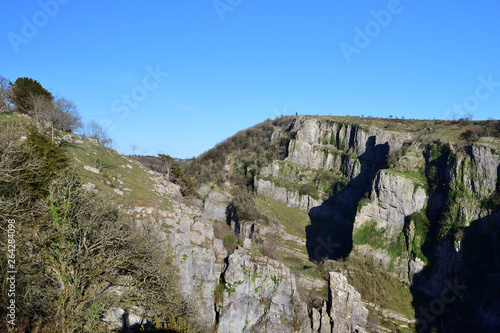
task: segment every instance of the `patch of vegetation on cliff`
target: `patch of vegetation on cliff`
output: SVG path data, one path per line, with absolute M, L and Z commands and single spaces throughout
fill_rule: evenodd
M 255 203 L 256 196 L 246 188 L 242 187 L 235 187 L 232 191 L 233 198 L 231 202 L 227 208 L 227 220 L 232 220 L 233 219 L 239 221 L 253 221 L 263 218 L 259 211 Z
M 449 143 L 444 143 L 438 140 L 433 143 L 427 146 L 427 153 L 428 157 L 427 162 L 425 173 L 429 187 L 431 190 L 439 192 L 445 192 L 449 189 L 449 185 L 446 179 L 446 169 L 451 151 Z
M 320 169 L 318 170 L 314 170 L 314 176 L 313 181 L 316 185 L 316 187 L 322 191 L 327 197 L 331 197 L 342 190 L 346 187 L 348 183 L 348 179 L 345 178 L 339 175 L 339 173 L 334 170 L 328 170 Z
M 216 183 L 220 185 L 229 180 L 252 187 L 251 181 L 261 168 L 266 166 L 275 160 L 283 160 L 286 156 L 289 141 L 294 138 L 295 133 L 290 131 L 290 125 L 295 121 L 296 117 L 281 117 L 274 120 L 269 120 L 248 129 L 239 132 L 233 136 L 218 144 L 213 148 L 188 163 L 184 166 L 186 174 L 195 180 L 198 185 L 206 183 Z M 229 161 L 229 165 L 240 167 L 240 172 L 234 172 L 234 168 L 225 171 L 224 167 Z M 277 138 L 273 138 L 273 133 L 279 133 Z
M 363 197 L 358 203 L 357 208 L 357 213 L 360 213 L 361 209 L 365 206 L 371 203 L 371 199 L 367 197 Z
M 296 182 L 275 178 L 267 177 L 262 179 L 272 182 L 274 186 L 284 188 L 291 192 L 297 192 L 300 197 L 306 195 L 316 200 L 322 198 L 324 199 L 332 196 L 344 189 L 348 182 L 349 181 L 333 170 L 326 170 L 320 169 L 311 171 L 307 175 L 303 174 L 300 175 L 300 181 Z
M 373 219 L 364 223 L 361 227 L 355 228 L 352 237 L 354 245 L 368 245 L 376 249 L 384 249 L 386 237 L 385 236 L 385 230 L 382 229 L 380 230 L 376 228 L 377 222 Z
M 306 183 L 301 183 L 293 182 L 285 180 L 278 178 L 262 178 L 271 182 L 274 186 L 283 188 L 291 192 L 297 192 L 300 196 L 307 195 L 311 197 L 317 201 L 320 197 L 318 191 L 315 184 L 311 181 Z
M 409 243 L 408 245 L 408 249 L 412 255 L 420 259 L 427 265 L 429 262 L 428 256 L 431 251 L 431 244 L 429 244 L 427 236 L 431 227 L 429 219 L 427 218 L 425 210 L 420 211 L 412 214 L 408 217 L 409 224 L 406 225 L 404 231 L 407 237 Z
M 393 239 L 389 242 L 389 244 L 387 248 L 387 251 L 391 257 L 392 260 L 396 259 L 397 257 L 404 258 L 406 253 L 407 248 L 405 239 L 405 235 L 403 231 L 399 233 L 400 234 L 394 235 Z
M 500 189 L 498 186 L 497 189 L 491 194 L 489 198 L 482 203 L 482 207 L 485 208 L 489 209 L 492 211 L 499 211 L 500 209 Z
M 291 174 L 296 178 L 299 176 L 300 172 L 300 171 L 299 167 L 288 161 L 280 161 L 279 164 L 279 169 L 280 173 L 284 176 L 287 176 Z
M 297 208 L 288 207 L 284 204 L 268 197 L 264 196 L 260 196 L 256 198 L 257 206 L 262 215 L 266 215 L 269 221 L 275 220 L 285 227 L 286 232 L 292 235 L 305 239 L 306 237 L 306 231 L 305 233 L 306 226 L 310 225 L 310 219 L 307 213 Z

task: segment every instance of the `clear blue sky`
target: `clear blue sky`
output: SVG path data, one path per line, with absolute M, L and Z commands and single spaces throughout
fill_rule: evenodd
M 130 153 L 130 144 L 137 144 L 140 153 L 154 155 L 160 152 L 183 158 L 196 156 L 240 130 L 282 114 L 358 115 L 386 117 L 390 115 L 408 118 L 442 118 L 461 117 L 468 111 L 477 119 L 500 118 L 500 2 L 492 0 L 466 1 L 354 1 L 350 0 L 282 1 L 257 0 L 111 1 L 42 0 L 38 1 L 8 1 L 3 4 L 0 22 L 0 74 L 12 80 L 26 76 L 37 80 L 48 89 L 75 102 L 85 121 L 95 120 L 107 127 L 122 153 Z

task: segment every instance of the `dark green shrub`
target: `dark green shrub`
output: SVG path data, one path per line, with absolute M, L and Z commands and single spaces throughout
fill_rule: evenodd
M 227 213 L 230 219 L 234 218 L 239 221 L 252 221 L 261 218 L 260 214 L 254 200 L 252 193 L 245 188 L 240 187 L 236 187 L 233 191 L 233 199 L 227 208 Z
M 16 80 L 12 87 L 12 91 L 11 100 L 19 112 L 27 114 L 34 108 L 30 99 L 34 96 L 40 95 L 45 97 L 50 101 L 54 100 L 52 94 L 48 91 L 37 81 L 27 77 L 23 77 Z
M 460 137 L 470 144 L 478 141 L 480 137 L 478 133 L 475 131 L 469 129 L 464 132 L 460 134 Z
M 224 247 L 227 251 L 230 256 L 238 246 L 240 242 L 238 240 L 234 235 L 230 234 L 229 234 L 224 237 L 223 242 Z

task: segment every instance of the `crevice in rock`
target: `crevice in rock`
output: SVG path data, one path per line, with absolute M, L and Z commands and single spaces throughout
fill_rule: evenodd
M 225 274 L 229 264 L 229 258 L 230 254 L 228 254 L 224 259 L 224 265 L 221 271 L 221 273 L 219 277 L 219 285 L 222 284 L 226 285 L 224 284 L 226 283 L 225 278 Z M 214 297 L 214 305 L 215 317 L 215 321 L 214 325 L 216 329 L 219 327 L 220 319 L 220 310 L 218 302 L 220 300 L 216 297 Z M 217 284 L 215 293 L 220 292 L 218 289 L 219 287 Z M 223 298 L 224 291 L 222 291 L 222 296 Z

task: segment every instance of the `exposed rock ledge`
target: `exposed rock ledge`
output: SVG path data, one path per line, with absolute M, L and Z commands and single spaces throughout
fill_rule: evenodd
M 309 212 L 311 208 L 319 206 L 324 202 L 321 200 L 317 200 L 307 195 L 301 195 L 296 191 L 290 191 L 285 188 L 274 185 L 271 181 L 262 179 L 258 179 L 256 183 L 257 193 L 259 195 L 265 195 L 285 204 L 289 207 L 296 207 L 304 211 Z

